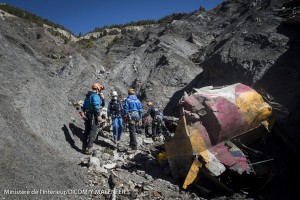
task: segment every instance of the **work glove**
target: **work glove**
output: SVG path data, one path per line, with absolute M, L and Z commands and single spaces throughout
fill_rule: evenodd
M 87 120 L 87 118 L 84 112 L 82 111 L 80 112 L 79 113 L 79 114 L 83 120 Z
M 140 128 L 142 125 L 142 119 L 139 119 L 138 124 Z

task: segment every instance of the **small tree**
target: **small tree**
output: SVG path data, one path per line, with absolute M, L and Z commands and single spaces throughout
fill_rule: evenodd
M 202 6 L 200 6 L 199 11 L 204 11 L 205 13 L 206 9 Z

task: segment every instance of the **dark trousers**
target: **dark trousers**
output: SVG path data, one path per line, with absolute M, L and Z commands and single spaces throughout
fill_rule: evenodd
M 149 130 L 150 124 L 148 120 L 147 121 L 145 120 L 143 124 L 145 132 L 145 134 L 147 137 L 151 136 Z
M 129 129 L 130 141 L 130 145 L 132 148 L 136 148 L 137 147 L 136 132 L 136 124 L 137 124 L 136 120 L 130 120 L 129 125 Z
M 149 129 L 149 125 L 146 125 L 145 128 L 145 134 L 146 136 L 150 136 Z
M 153 120 L 152 125 L 152 137 L 156 137 L 160 135 L 162 131 L 162 126 L 161 122 L 154 122 Z
M 89 148 L 88 149 L 92 148 L 94 142 L 97 136 L 98 132 L 98 121 L 96 117 L 93 114 L 89 113 L 87 115 L 87 120 L 85 122 L 85 130 L 83 142 L 83 149 Z

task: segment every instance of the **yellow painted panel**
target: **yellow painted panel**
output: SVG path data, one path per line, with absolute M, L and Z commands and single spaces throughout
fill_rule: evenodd
M 187 188 L 187 186 L 194 182 L 197 177 L 199 170 L 202 165 L 199 161 L 197 157 L 196 156 L 192 164 L 187 176 L 186 177 L 184 183 L 182 187 L 185 189 Z
M 198 130 L 193 128 L 194 127 L 189 127 L 190 137 L 191 144 L 192 146 L 193 152 L 198 154 L 202 156 L 206 163 L 208 162 L 208 157 L 207 148 L 205 144 L 204 140 L 199 133 L 199 131 Z
M 270 105 L 265 102 L 264 101 L 261 95 L 254 91 L 248 91 L 250 92 L 245 92 L 240 94 L 237 98 L 236 100 L 236 104 L 246 119 L 249 125 L 249 128 L 253 128 L 256 127 L 261 124 L 261 122 L 267 119 L 271 116 L 272 112 L 272 109 Z

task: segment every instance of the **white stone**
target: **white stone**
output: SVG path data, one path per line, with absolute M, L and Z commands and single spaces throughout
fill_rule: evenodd
M 95 157 L 90 157 L 89 166 L 96 166 L 94 167 L 100 166 L 100 162 L 99 158 Z
M 150 138 L 145 138 L 143 141 L 144 144 L 153 144 L 153 140 Z
M 104 165 L 104 168 L 108 169 L 112 169 L 116 167 L 116 163 L 112 163 Z
M 103 167 L 97 166 L 95 170 L 96 172 L 101 173 L 107 174 L 108 173 L 107 169 L 106 169 Z

